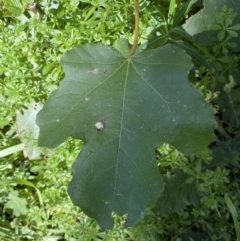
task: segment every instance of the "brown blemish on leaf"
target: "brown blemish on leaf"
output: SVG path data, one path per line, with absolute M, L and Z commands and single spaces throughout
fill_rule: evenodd
M 97 75 L 98 73 L 98 69 L 96 68 L 92 68 L 92 69 L 87 72 L 88 73 L 92 73 L 90 74 Z

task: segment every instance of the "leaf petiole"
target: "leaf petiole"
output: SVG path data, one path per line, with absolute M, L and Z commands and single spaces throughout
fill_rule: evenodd
M 139 30 L 139 4 L 138 0 L 134 0 L 135 12 L 135 24 L 134 39 L 133 45 L 128 57 L 129 58 L 131 58 L 134 54 L 136 50 L 138 42 Z

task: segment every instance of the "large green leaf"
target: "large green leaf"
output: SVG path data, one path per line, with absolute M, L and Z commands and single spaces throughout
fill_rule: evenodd
M 86 141 L 84 147 L 73 166 L 73 178 L 68 187 L 68 192 L 74 204 L 82 208 L 85 213 L 98 221 L 102 228 L 111 228 L 113 224 L 111 214 L 115 212 L 121 215 L 128 213 L 128 224 L 133 225 L 143 217 L 146 208 L 154 205 L 163 190 L 163 184 L 157 166 L 155 158 L 155 147 L 159 146 L 166 142 L 172 145 L 185 154 L 196 153 L 201 153 L 212 139 L 215 123 L 211 107 L 205 102 L 201 93 L 188 82 L 188 73 L 192 66 L 191 59 L 185 52 L 178 48 L 170 45 L 146 52 L 142 52 L 130 58 L 125 57 L 118 51 L 110 47 L 98 44 L 94 45 L 87 44 L 67 52 L 63 58 L 62 63 L 66 76 L 61 83 L 59 89 L 52 94 L 37 117 L 37 123 L 40 127 L 39 146 L 55 147 L 61 143 L 69 136 Z
M 236 18 L 234 20 L 232 24 L 234 25 L 240 23 L 240 1 L 238 0 L 205 0 L 204 3 L 204 8 L 201 10 L 196 14 L 190 17 L 183 26 L 183 27 L 187 33 L 191 35 L 197 41 L 203 44 L 212 44 L 214 43 L 214 39 L 216 39 L 217 33 L 216 31 L 211 30 L 212 26 L 216 21 L 216 14 L 222 11 L 222 8 L 225 6 L 230 9 L 231 9 L 238 14 Z M 240 47 L 239 43 L 240 41 L 240 31 L 238 31 L 238 37 L 236 38 L 231 39 L 231 41 L 235 42 L 238 46 L 238 48 L 236 48 L 236 51 L 239 51 Z

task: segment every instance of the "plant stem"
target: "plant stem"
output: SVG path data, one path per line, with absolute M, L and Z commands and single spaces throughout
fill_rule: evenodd
M 134 55 L 135 52 L 138 44 L 139 28 L 139 5 L 138 0 L 134 0 L 135 12 L 135 24 L 134 39 L 133 45 L 128 57 L 129 58 Z

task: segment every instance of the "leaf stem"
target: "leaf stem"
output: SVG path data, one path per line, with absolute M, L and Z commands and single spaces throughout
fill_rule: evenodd
M 133 45 L 128 57 L 129 58 L 134 55 L 135 52 L 138 44 L 139 28 L 139 5 L 138 0 L 134 0 L 135 14 L 135 24 L 134 39 Z

